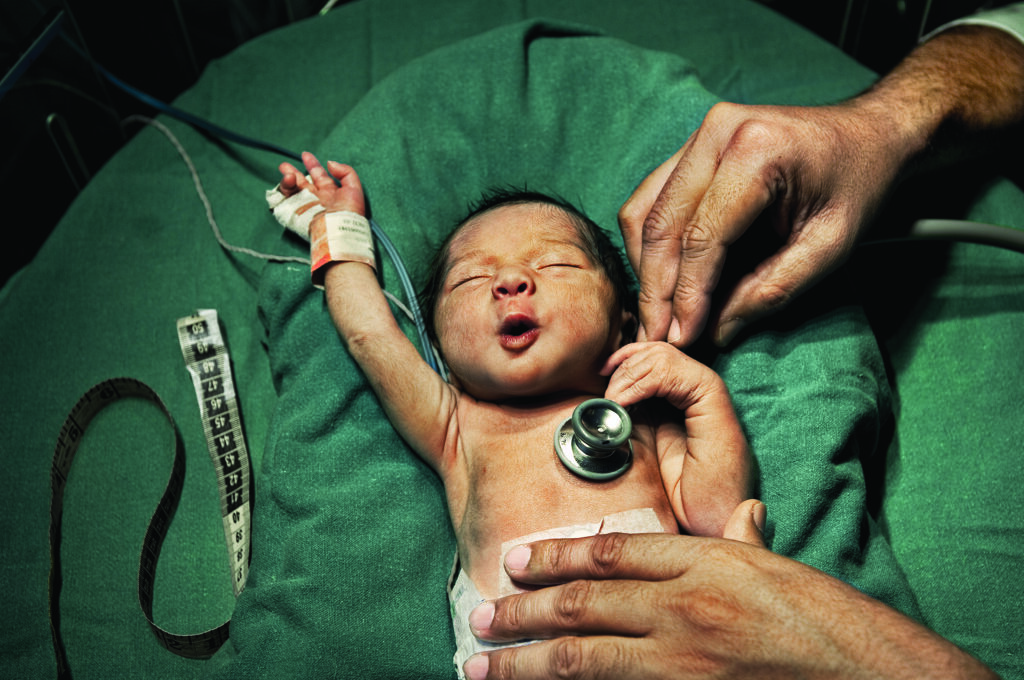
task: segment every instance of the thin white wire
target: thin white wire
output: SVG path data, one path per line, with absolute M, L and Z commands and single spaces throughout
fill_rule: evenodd
M 921 19 L 917 40 L 919 43 L 925 34 L 925 32 L 930 14 L 932 0 L 927 0 Z
M 321 9 L 318 14 L 322 16 L 326 14 L 331 10 L 338 0 L 329 0 Z
M 139 122 L 152 126 L 161 132 L 176 149 L 188 168 L 192 178 L 194 186 L 199 197 L 204 206 L 208 222 L 219 244 L 226 250 L 250 256 L 262 260 L 278 262 L 291 262 L 310 266 L 310 259 L 299 256 L 289 256 L 263 253 L 252 249 L 231 244 L 225 240 L 214 217 L 212 207 L 203 187 L 200 177 L 189 155 L 172 131 L 159 121 L 140 115 L 133 115 L 125 118 L 124 123 Z M 383 290 L 384 295 L 404 314 L 410 319 L 414 318 L 412 311 L 398 298 L 386 290 Z
M 213 214 L 212 206 L 205 192 L 199 175 L 189 155 L 172 132 L 165 125 L 158 121 L 141 115 L 135 115 L 127 117 L 124 122 L 142 122 L 161 131 L 176 149 L 189 169 L 196 191 L 205 208 L 207 219 L 219 244 L 227 250 L 248 255 L 260 259 L 285 262 L 294 262 L 309 265 L 309 259 L 296 256 L 283 256 L 266 254 L 247 248 L 230 244 L 224 239 Z

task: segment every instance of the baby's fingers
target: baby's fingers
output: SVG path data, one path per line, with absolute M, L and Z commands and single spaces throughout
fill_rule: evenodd
M 338 182 L 343 188 L 350 189 L 362 193 L 362 186 L 358 175 L 353 167 L 334 161 L 328 161 L 327 168 L 330 173 Z
M 635 343 L 618 350 L 606 363 L 605 368 L 610 374 L 610 379 L 604 396 L 624 406 L 628 406 L 656 396 L 661 396 L 666 370 L 665 357 L 660 356 L 647 344 Z
M 639 342 L 629 344 L 619 349 L 610 357 L 601 371 L 602 375 L 611 376 L 604 396 L 626 406 L 654 397 L 664 397 L 677 387 L 676 383 L 688 372 L 689 364 L 697 364 L 678 349 L 664 342 Z
M 602 376 L 611 376 L 619 366 L 629 358 L 642 350 L 646 343 L 638 342 L 630 343 L 620 348 L 611 355 L 606 361 L 600 372 Z
M 309 186 L 304 173 L 288 162 L 283 162 L 277 167 L 282 176 L 280 183 L 280 189 L 287 197 Z
M 309 152 L 302 152 L 302 159 L 317 191 L 334 189 L 335 185 L 334 180 L 313 154 Z
M 351 166 L 328 159 L 327 168 L 331 174 L 337 179 L 339 183 L 344 183 L 347 181 L 359 182 L 359 178 L 355 171 Z
M 348 210 L 364 215 L 366 214 L 364 193 L 359 176 L 351 166 L 334 161 L 328 161 L 327 168 L 340 185 L 335 193 L 334 206 L 339 209 Z

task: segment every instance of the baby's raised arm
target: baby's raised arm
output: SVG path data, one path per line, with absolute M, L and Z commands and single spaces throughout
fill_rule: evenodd
M 425 361 L 398 325 L 380 286 L 373 266 L 357 261 L 336 261 L 321 267 L 327 304 L 333 321 L 348 350 L 363 371 L 382 404 L 391 422 L 411 447 L 439 472 L 443 472 L 446 434 L 455 408 L 456 393 Z M 281 192 L 289 196 L 306 189 L 318 199 L 298 211 L 315 208 L 317 201 L 326 211 L 315 217 L 310 226 L 310 234 L 317 234 L 327 213 L 345 211 L 365 215 L 365 200 L 359 177 L 352 167 L 328 161 L 328 169 L 338 180 L 338 185 L 312 154 L 304 153 L 303 160 L 311 179 L 289 163 L 281 163 Z
M 679 524 L 693 535 L 722 536 L 726 523 L 738 505 L 751 496 L 751 463 L 748 445 L 724 382 L 716 373 L 669 344 L 660 341 L 628 344 L 613 354 L 605 365 L 603 373 L 611 376 L 605 397 L 626 406 L 654 398 L 665 400 L 660 411 L 656 402 L 650 405 L 655 411 L 657 452 L 663 482 Z

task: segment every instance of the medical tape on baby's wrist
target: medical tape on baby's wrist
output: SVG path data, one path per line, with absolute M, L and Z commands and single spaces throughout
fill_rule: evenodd
M 266 198 L 268 206 L 273 213 L 276 220 L 283 226 L 304 239 L 309 241 L 309 228 L 315 216 L 325 211 L 317 196 L 307 189 L 303 189 L 290 196 L 285 196 L 278 186 L 266 192 Z
M 334 262 L 360 262 L 376 269 L 375 248 L 370 224 L 366 217 L 355 212 L 341 211 L 339 212 L 325 212 L 321 219 L 314 220 L 310 225 L 311 273 L 313 284 L 319 288 L 323 288 L 324 268 Z

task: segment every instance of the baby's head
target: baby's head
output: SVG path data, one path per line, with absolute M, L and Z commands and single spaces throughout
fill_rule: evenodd
M 636 299 L 624 261 L 604 231 L 571 204 L 543 194 L 525 191 L 497 191 L 487 194 L 453 230 L 435 256 L 421 301 L 428 330 L 458 383 L 475 396 L 485 398 L 539 394 L 561 389 L 596 389 L 593 377 L 610 353 L 634 337 L 636 326 Z

